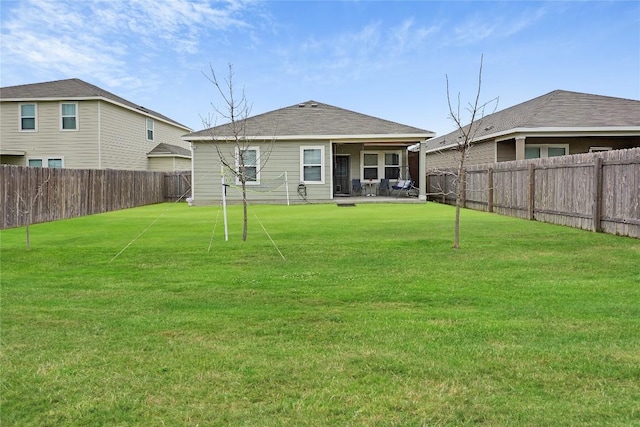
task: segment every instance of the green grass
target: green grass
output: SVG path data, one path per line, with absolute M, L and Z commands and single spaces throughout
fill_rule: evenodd
M 179 426 L 245 425 L 249 426 L 320 425 L 384 426 L 511 425 L 515 426 L 640 425 L 640 241 L 471 211 L 462 211 L 461 251 L 452 250 L 453 208 L 430 203 L 425 205 L 291 206 L 255 206 L 250 209 L 249 241 L 241 242 L 241 207 L 229 207 L 230 242 L 223 241 L 222 215 L 217 207 L 197 208 L 166 204 L 31 226 L 31 251 L 25 251 L 24 228 L 1 231 L 1 426 Z M 261 222 L 283 255 L 283 259 L 260 226 Z

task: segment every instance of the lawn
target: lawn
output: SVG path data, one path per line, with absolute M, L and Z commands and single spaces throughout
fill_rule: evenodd
M 460 251 L 452 250 L 454 208 L 430 203 L 414 205 L 375 204 L 341 208 L 335 205 L 253 206 L 249 213 L 249 240 L 241 242 L 241 207 L 229 207 L 229 242 L 224 241 L 221 211 L 216 207 L 190 208 L 182 204 L 165 204 L 31 226 L 31 251 L 25 251 L 25 228 L 1 231 L 1 370 L 0 425 L 5 426 L 205 426 L 226 425 L 269 426 L 456 426 L 463 425 L 564 426 L 640 425 L 640 240 L 595 233 L 467 210 L 462 212 Z

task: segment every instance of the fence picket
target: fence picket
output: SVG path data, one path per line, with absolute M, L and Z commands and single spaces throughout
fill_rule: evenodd
M 487 175 L 487 181 L 475 178 L 466 180 L 466 206 L 473 209 L 491 211 L 501 214 L 591 230 L 640 238 L 640 148 L 581 154 L 576 155 L 468 166 L 466 176 Z M 451 170 L 427 171 L 428 195 L 429 199 L 454 204 L 456 199 L 445 198 L 436 184 L 451 176 Z M 447 180 L 447 192 L 455 192 L 455 180 Z
M 1 222 L 0 229 L 22 226 L 27 224 L 51 221 L 163 202 L 177 200 L 176 194 L 186 194 L 190 188 L 191 174 L 187 172 L 177 172 L 173 173 L 117 170 L 93 170 L 40 168 L 6 165 L 0 165 L 0 193 L 2 200 L 0 207 Z M 167 177 L 179 184 L 171 186 L 166 185 Z

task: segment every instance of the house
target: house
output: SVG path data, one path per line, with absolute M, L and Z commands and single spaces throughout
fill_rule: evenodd
M 189 128 L 167 117 L 126 100 L 98 87 L 78 79 L 62 80 L 0 88 L 0 163 L 27 166 L 90 169 L 117 169 L 162 171 L 191 170 L 191 154 L 189 144 L 182 140 L 181 136 L 191 131 Z
M 352 179 L 360 179 L 369 193 L 373 193 L 381 179 L 397 180 L 408 176 L 407 147 L 433 137 L 433 132 L 362 114 L 311 100 L 248 118 L 243 122 L 242 137 L 248 143 L 240 148 L 247 153 L 245 165 L 253 170 L 254 176 L 247 184 L 249 201 L 284 203 L 289 196 L 291 201 L 328 201 L 338 197 L 356 195 L 352 186 Z M 237 154 L 236 144 L 232 142 L 234 134 L 231 123 L 192 133 L 182 137 L 193 144 L 192 197 L 194 204 L 206 204 L 219 203 L 222 197 L 222 188 L 226 188 L 227 200 L 241 200 L 241 193 L 237 188 L 238 183 L 229 173 L 224 174 L 226 187 L 222 186 L 220 153 L 227 159 L 233 159 Z
M 559 90 L 555 90 L 549 93 L 484 117 L 476 121 L 477 131 L 472 141 L 473 145 L 465 162 L 467 165 L 556 156 L 607 150 L 640 147 L 640 101 Z M 457 166 L 455 146 L 461 132 L 457 130 L 446 135 L 431 139 L 426 144 L 424 151 L 426 155 L 426 168 L 430 170 Z

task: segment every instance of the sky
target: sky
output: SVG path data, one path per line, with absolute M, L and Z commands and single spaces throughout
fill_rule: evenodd
M 203 121 L 225 104 L 207 77 L 213 69 L 219 78 L 226 78 L 231 64 L 235 89 L 243 91 L 254 115 L 312 100 L 443 134 L 455 130 L 447 102 L 447 78 L 454 109 L 460 99 L 463 123 L 466 115 L 465 106 L 476 98 L 482 57 L 481 103 L 496 99 L 498 111 L 558 89 L 640 100 L 640 1 L 444 1 L 308 1 L 76 0 L 0 0 L 0 87 L 72 78 L 79 78 L 175 120 L 194 130 L 203 129 Z

